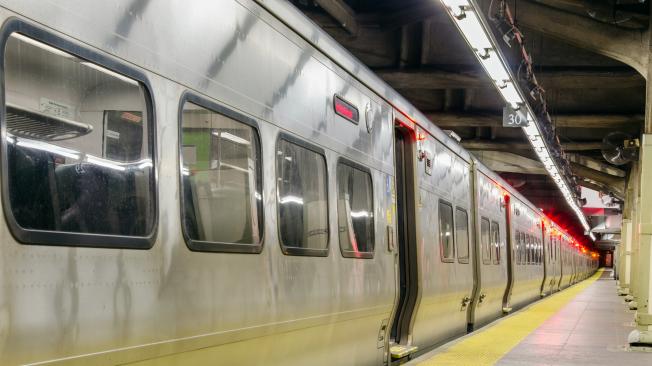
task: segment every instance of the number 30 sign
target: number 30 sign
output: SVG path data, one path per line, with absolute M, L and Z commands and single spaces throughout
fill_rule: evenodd
M 519 108 L 521 109 L 516 110 L 509 106 L 505 106 L 503 110 L 503 127 L 527 127 L 529 124 L 526 113 L 524 108 Z

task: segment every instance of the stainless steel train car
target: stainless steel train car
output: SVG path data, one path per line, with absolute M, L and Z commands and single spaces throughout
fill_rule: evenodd
M 170 0 L 76 1 L 0 0 L 1 205 L 0 246 L 0 364 L 141 365 L 196 364 L 263 365 L 380 365 L 414 355 L 490 321 L 541 296 L 564 288 L 592 274 L 598 263 L 575 249 L 572 239 L 496 175 L 481 164 L 287 2 L 279 0 L 226 0 L 182 3 Z

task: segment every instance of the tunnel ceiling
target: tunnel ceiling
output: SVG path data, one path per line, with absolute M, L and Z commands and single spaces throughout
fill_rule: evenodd
M 462 144 L 511 183 L 530 200 L 581 237 L 583 230 L 554 184 L 546 175 L 520 129 L 502 128 L 503 101 L 480 67 L 464 40 L 436 0 L 292 0 L 294 4 L 316 23 L 421 110 L 442 129 L 455 131 L 461 138 Z M 645 81 L 639 72 L 645 68 L 638 52 L 648 28 L 648 1 L 642 4 L 637 0 L 542 0 L 536 1 L 512 0 L 507 2 L 525 39 L 526 47 L 532 57 L 536 77 L 543 88 L 555 131 L 580 185 L 622 197 L 629 166 L 612 166 L 601 156 L 602 139 L 611 132 L 623 132 L 633 137 L 639 137 L 643 124 L 645 105 Z M 517 46 L 500 42 L 515 74 L 519 72 Z M 494 18 L 500 1 L 480 0 L 479 4 L 488 19 Z M 496 38 L 501 40 L 502 32 L 494 25 Z

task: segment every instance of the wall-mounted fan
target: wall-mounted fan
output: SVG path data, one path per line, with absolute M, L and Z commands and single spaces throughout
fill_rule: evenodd
M 613 132 L 608 134 L 603 138 L 601 150 L 604 159 L 610 163 L 616 165 L 623 165 L 638 158 L 639 145 L 639 141 L 626 133 L 620 132 Z

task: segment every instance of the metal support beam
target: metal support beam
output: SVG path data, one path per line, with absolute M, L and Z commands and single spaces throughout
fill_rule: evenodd
M 407 70 L 386 69 L 376 70 L 377 74 L 396 89 L 434 89 L 457 88 L 493 88 L 491 80 L 483 73 L 476 70 L 460 71 L 448 71 L 437 69 L 419 68 L 421 69 Z M 561 70 L 537 70 L 536 76 L 539 83 L 546 89 L 564 89 L 611 88 L 643 88 L 646 82 L 636 71 L 619 69 L 615 70 L 610 69 L 600 70 L 563 69 Z M 464 68 L 461 66 L 454 69 Z
M 315 0 L 315 2 L 337 21 L 343 28 L 353 35 L 357 35 L 359 27 L 355 13 L 343 0 Z
M 570 162 L 579 164 L 591 169 L 604 173 L 618 177 L 623 178 L 627 175 L 625 171 L 614 166 L 592 158 L 584 156 L 574 153 L 570 153 L 565 155 Z
M 576 14 L 591 18 L 604 23 L 611 24 L 618 23 L 618 26 L 637 29 L 643 29 L 647 27 L 648 21 L 645 15 L 637 13 L 622 10 L 615 7 L 610 3 L 603 1 L 579 0 L 532 0 L 535 2 L 572 12 Z
M 571 169 L 575 175 L 593 180 L 599 182 L 608 186 L 613 190 L 619 194 L 623 196 L 625 189 L 625 180 L 621 178 L 612 176 L 576 163 L 571 163 Z
M 526 150 L 531 151 L 531 146 L 529 143 L 521 142 L 520 140 L 516 141 L 501 141 L 483 140 L 480 139 L 476 140 L 464 140 L 461 142 L 462 146 L 469 150 L 483 150 L 514 152 L 514 150 Z M 562 143 L 562 148 L 566 151 L 579 151 L 598 150 L 602 147 L 602 142 L 585 142 L 581 143 Z
M 648 31 L 641 31 L 625 29 L 596 21 L 589 18 L 566 12 L 547 6 L 528 1 L 518 0 L 517 4 L 519 25 L 560 40 L 578 47 L 616 59 L 632 67 L 646 78 L 648 59 L 647 55 L 648 47 Z
M 527 158 L 513 153 L 493 151 L 475 151 L 472 153 L 490 169 L 499 172 L 504 172 L 528 174 L 533 174 L 546 175 L 547 172 L 544 166 L 539 161 Z

